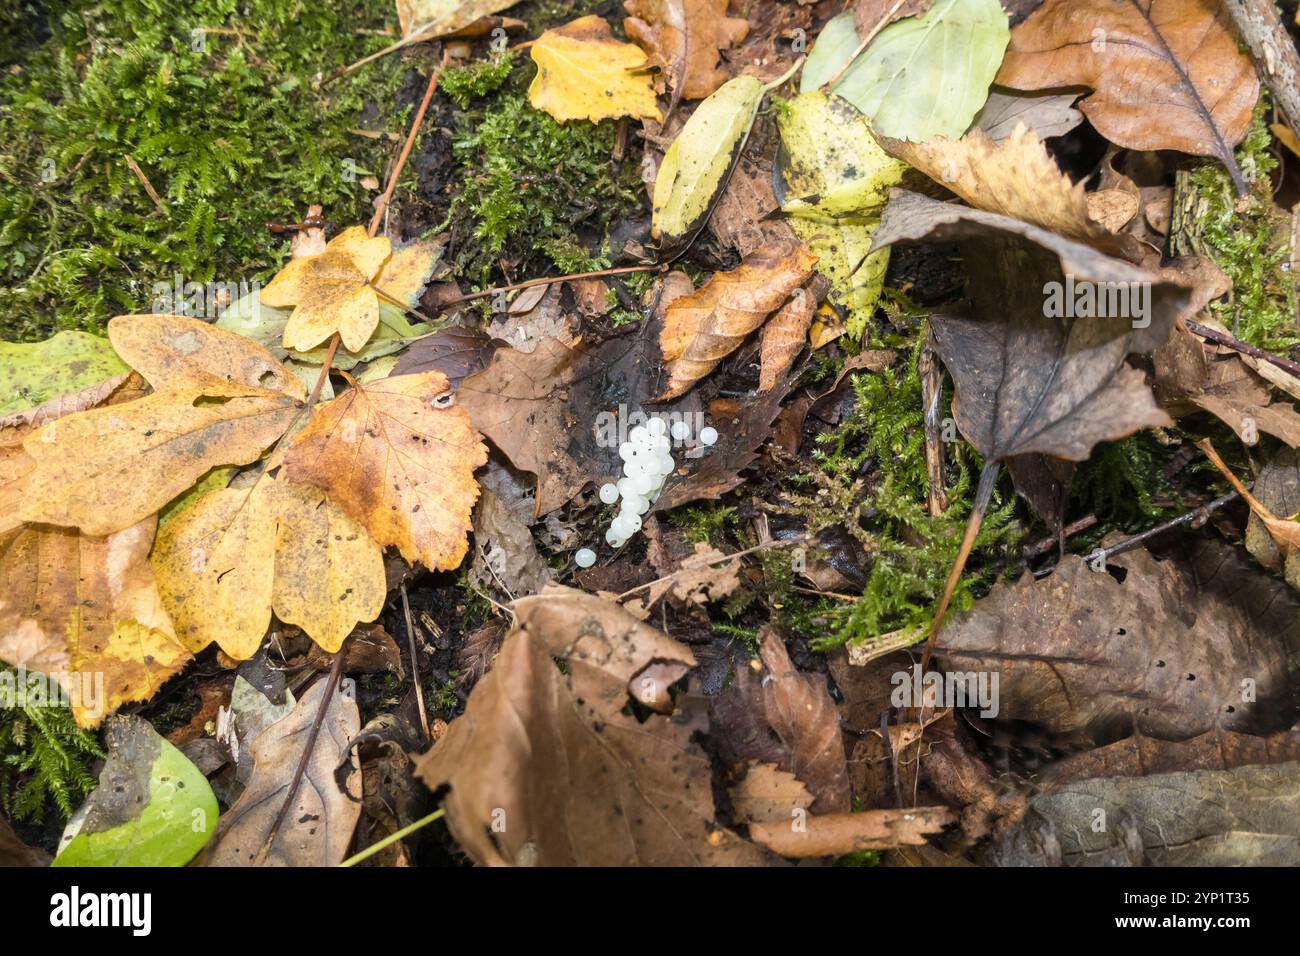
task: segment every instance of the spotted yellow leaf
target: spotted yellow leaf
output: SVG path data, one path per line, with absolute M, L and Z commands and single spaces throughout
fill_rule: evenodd
M 529 89 L 529 103 L 561 122 L 578 119 L 595 121 L 625 116 L 661 119 L 653 87 L 653 79 L 646 67 L 647 56 L 637 45 L 614 40 L 609 23 L 599 16 L 584 16 L 562 27 L 545 31 L 531 47 L 531 55 L 539 69 Z

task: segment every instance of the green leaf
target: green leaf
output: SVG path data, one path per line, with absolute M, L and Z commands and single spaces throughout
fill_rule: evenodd
M 107 340 L 85 332 L 63 331 L 44 341 L 31 344 L 0 342 L 0 416 L 21 412 L 37 406 L 54 397 L 78 391 L 110 378 L 127 373 L 131 370 L 118 358 Z
M 699 104 L 665 154 L 658 171 L 653 195 L 652 235 L 658 240 L 661 260 L 666 261 L 686 247 L 704 224 L 715 203 L 724 190 L 745 143 L 766 88 L 754 77 L 742 75 L 729 81 Z
M 810 92 L 801 94 L 776 112 L 783 148 L 779 200 L 792 228 L 818 260 L 817 269 L 832 282 L 831 300 L 848 311 L 846 326 L 853 337 L 860 339 L 883 288 L 889 250 L 868 253 L 891 187 L 900 181 L 906 165 L 886 154 L 875 140 L 865 117 L 837 95 Z
M 214 830 L 219 812 L 217 802 L 205 777 L 180 751 L 158 735 L 144 719 L 121 715 L 110 718 L 105 727 L 108 756 L 96 789 L 66 827 L 53 866 L 184 866 L 204 847 Z
M 936 136 L 961 137 L 987 98 L 988 90 L 998 70 L 1010 38 L 1007 16 L 997 0 L 937 0 L 924 15 L 901 19 L 882 30 L 831 89 L 851 103 L 869 118 L 877 132 L 895 138 L 922 142 Z M 858 45 L 851 14 L 843 14 L 829 22 L 809 55 L 800 88 L 804 93 L 818 88 L 836 73 Z

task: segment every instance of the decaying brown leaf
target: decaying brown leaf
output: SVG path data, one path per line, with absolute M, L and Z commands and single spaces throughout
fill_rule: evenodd
M 711 371 L 790 297 L 805 298 L 810 294 L 800 286 L 810 277 L 816 259 L 798 242 L 766 244 L 750 254 L 734 271 L 715 274 L 697 291 L 674 301 L 668 308 L 660 342 L 664 361 L 669 364 L 669 384 L 659 399 L 670 399 L 682 394 Z
M 837 856 L 857 851 L 889 849 L 900 846 L 925 844 L 929 834 L 937 833 L 956 820 L 952 811 L 943 807 L 917 807 L 909 809 L 893 809 L 809 816 L 796 827 L 790 822 L 749 824 L 750 838 L 783 857 L 802 858 Z
M 755 763 L 750 766 L 738 784 L 728 790 L 738 822 L 788 824 L 798 817 L 796 811 L 806 811 L 814 801 L 814 797 L 794 775 L 777 767 L 775 763 Z
M 453 406 L 446 377 L 437 371 L 390 377 L 364 386 L 356 385 L 317 410 L 309 424 L 293 438 L 285 459 L 285 477 L 320 488 L 382 546 L 395 545 L 406 559 L 434 571 L 458 567 L 467 550 L 471 511 L 479 490 L 472 473 L 487 461 L 487 452 L 464 409 Z
M 720 51 L 743 40 L 748 31 L 747 21 L 727 15 L 728 0 L 625 0 L 624 6 L 629 15 L 624 21 L 624 28 L 629 38 L 646 49 L 650 56 L 667 70 L 672 94 L 670 113 L 681 99 L 701 99 L 708 96 L 726 81 L 729 74 L 720 65 Z
M 933 0 L 858 0 L 853 5 L 854 24 L 859 36 L 865 37 L 873 31 L 877 31 L 890 23 L 907 17 L 918 16 L 925 13 L 932 4 Z
M 955 617 L 941 631 L 935 652 L 951 672 L 989 671 L 1000 675 L 998 718 L 1031 720 L 1056 733 L 1083 731 L 1112 736 L 1136 729 L 1144 735 L 1178 741 L 1216 729 L 1265 734 L 1290 727 L 1297 716 L 1291 681 L 1300 639 L 1299 604 L 1285 585 L 1254 568 L 1232 548 L 1212 540 L 1189 539 L 1182 558 L 1159 561 L 1145 550 L 1128 551 L 1106 559 L 1114 574 L 1093 570 L 1085 559 L 1068 554 L 1049 577 L 1037 581 L 1028 573 L 1014 585 L 998 585 L 969 611 Z
M 1295 814 L 1295 796 L 1300 790 L 1300 763 L 1293 762 L 1270 766 L 1253 766 L 1081 781 L 1054 788 L 1032 799 L 1023 823 L 1003 836 L 985 855 L 985 862 L 994 865 L 1043 866 L 1223 866 L 1256 865 L 1293 866 L 1300 864 L 1300 815 Z
M 1300 760 L 1300 730 L 1283 731 L 1266 737 L 1215 730 L 1184 741 L 1166 741 L 1145 737 L 1129 737 L 1106 746 L 1069 757 L 1047 767 L 1038 777 L 1039 782 L 1055 786 L 1092 778 L 1147 776 L 1181 771 L 1226 770 L 1241 766 L 1274 764 Z
M 996 86 L 991 88 L 985 105 L 977 115 L 972 128 L 981 130 L 997 143 L 1007 139 L 1019 126 L 1025 126 L 1041 140 L 1064 135 L 1083 121 L 1083 115 L 1073 105 L 1079 97 L 1077 93 L 1036 92 L 1018 91 Z
M 819 814 L 840 813 L 850 808 L 849 783 L 838 711 L 827 690 L 824 678 L 800 673 L 791 662 L 784 644 L 773 628 L 768 628 L 763 631 L 760 649 L 761 661 L 755 660 L 747 667 L 738 667 L 730 687 L 712 702 L 713 732 L 726 759 L 737 764 L 752 762 L 772 763 L 795 776 L 817 798 L 812 808 Z
M 1275 515 L 1300 515 L 1300 453 L 1291 448 L 1280 448 L 1262 467 L 1254 484 L 1253 493 L 1258 502 Z M 1300 553 L 1284 554 L 1263 520 L 1253 510 L 1247 526 L 1244 544 L 1253 556 L 1266 567 L 1281 572 L 1292 587 L 1300 591 Z
M 715 823 L 709 760 L 692 738 L 693 728 L 685 714 L 651 714 L 643 722 L 630 712 L 630 702 L 640 699 L 642 675 L 654 664 L 659 670 L 651 696 L 656 696 L 664 665 L 683 676 L 696 662 L 687 648 L 602 598 L 554 586 L 540 595 L 515 601 L 516 621 L 492 668 L 475 686 L 465 711 L 429 753 L 417 759 L 417 774 L 433 792 L 447 788 L 443 803 L 452 834 L 476 863 L 495 865 L 659 865 L 755 863 L 762 853 Z M 564 660 L 563 672 L 553 658 Z
M 148 558 L 157 520 L 153 516 L 106 537 L 90 537 L 73 529 L 29 525 L 0 538 L 0 661 L 53 676 L 64 688 L 76 720 L 82 727 L 94 727 L 125 703 L 149 699 L 192 659 L 178 641 L 159 594 Z
M 475 508 L 473 526 L 475 545 L 475 555 L 471 577 L 480 587 L 503 592 L 511 599 L 538 593 L 552 578 L 551 571 L 540 554 L 527 524 L 513 514 L 492 491 L 483 488 Z
M 761 345 L 760 391 L 768 391 L 777 385 L 789 370 L 798 354 L 808 342 L 808 335 L 816 310 L 829 289 L 829 281 L 819 275 L 814 275 L 806 288 L 796 291 L 763 326 Z
M 361 811 L 360 768 L 348 759 L 348 745 L 361 727 L 352 681 L 345 679 L 341 688 L 332 688 L 329 679 L 320 679 L 302 696 L 291 713 L 262 731 L 252 744 L 253 772 L 239 800 L 221 818 L 215 833 L 199 861 L 203 866 L 335 866 L 344 859 Z M 324 715 L 299 782 L 295 773 L 313 736 L 312 727 L 324 702 Z M 290 806 L 284 805 L 296 783 Z M 333 693 L 327 703 L 323 695 Z
M 487 368 L 463 381 L 456 398 L 478 429 L 519 469 L 538 475 L 534 517 L 540 517 L 562 506 L 588 485 L 622 477 L 618 425 L 631 429 L 649 409 L 643 406 L 663 389 L 665 378 L 658 341 L 665 307 L 690 290 L 690 280 L 682 273 L 668 273 L 656 312 L 645 322 L 593 347 L 581 342 L 572 347 L 551 338 L 542 339 L 537 349 L 529 354 L 506 348 L 497 350 Z M 653 412 L 693 416 L 701 410 L 699 398 L 688 394 L 673 402 L 656 405 Z
M 1102 135 L 1120 146 L 1137 150 L 1175 149 L 1196 155 L 1212 156 L 1223 162 L 1243 195 L 1247 187 L 1231 150 L 1245 136 L 1260 89 L 1252 60 L 1238 48 L 1227 13 L 1213 0 L 1120 0 L 1100 5 L 1087 0 L 1048 0 L 1014 31 L 996 82 L 1016 89 L 1035 90 L 1085 86 L 1094 90 L 1078 106 Z

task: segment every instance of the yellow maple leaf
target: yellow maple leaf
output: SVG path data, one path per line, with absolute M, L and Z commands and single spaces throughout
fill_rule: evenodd
M 360 226 L 347 229 L 331 240 L 321 254 L 292 259 L 260 292 L 262 304 L 275 308 L 294 307 L 283 332 L 283 343 L 286 348 L 306 353 L 326 341 L 337 331 L 346 349 L 355 352 L 361 351 L 379 323 L 379 298 L 372 283 L 391 253 L 391 243 L 384 237 L 370 238 Z
M 594 121 L 625 116 L 661 119 L 649 71 L 637 72 L 646 66 L 647 55 L 636 45 L 615 40 L 609 25 L 602 17 L 584 16 L 562 27 L 545 31 L 531 47 L 531 54 L 539 70 L 529 89 L 529 100 L 534 107 L 548 113 L 559 122 L 576 119 Z
M 281 621 L 299 626 L 325 651 L 336 652 L 357 623 L 374 620 L 382 610 L 387 590 L 381 550 L 368 533 L 317 490 L 265 475 L 244 487 L 219 489 L 205 495 L 161 529 L 152 555 L 162 600 L 175 620 L 177 638 L 194 652 L 214 642 L 228 655 L 239 660 L 250 658 L 261 644 L 273 611 Z
M 9 664 L 50 675 L 63 686 L 78 725 L 92 728 L 125 703 L 150 699 L 165 682 L 184 668 L 192 656 L 177 642 L 172 623 L 162 606 L 148 558 L 156 521 L 153 516 L 107 537 L 92 537 L 71 529 L 29 525 L 0 538 L 0 658 Z
M 409 562 L 419 561 L 432 571 L 458 567 L 466 552 L 471 512 L 479 490 L 472 473 L 487 461 L 487 450 L 463 409 L 450 405 L 448 380 L 440 371 L 390 377 L 368 385 L 355 386 L 317 410 L 310 423 L 294 437 L 286 453 L 284 476 L 320 488 L 349 515 L 362 524 L 381 546 L 395 545 Z
M 188 318 L 171 316 L 124 316 L 110 322 L 110 338 L 150 379 L 159 391 L 137 399 L 83 411 L 50 421 L 24 437 L 23 450 L 35 464 L 7 455 L 10 465 L 0 466 L 0 482 L 10 477 L 3 472 L 27 469 L 28 474 L 12 476 L 24 484 L 17 516 L 23 521 L 75 527 L 92 536 L 114 533 L 154 514 L 215 466 L 249 464 L 280 438 L 302 407 L 303 387 L 267 350 L 242 336 Z

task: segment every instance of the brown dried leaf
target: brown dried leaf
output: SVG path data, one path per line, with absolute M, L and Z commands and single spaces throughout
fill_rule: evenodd
M 1208 539 L 1190 539 L 1184 559 L 1159 561 L 1144 550 L 1129 551 L 1106 559 L 1115 574 L 1092 570 L 1084 558 L 1068 554 L 1048 578 L 1036 581 L 1030 573 L 1013 585 L 998 585 L 967 613 L 954 616 L 940 633 L 935 653 L 952 672 L 988 671 L 1000 674 L 999 719 L 1032 720 L 1054 733 L 1130 731 L 1172 740 L 1185 739 L 1214 729 L 1266 733 L 1289 727 L 1297 717 L 1290 677 L 1300 643 L 1299 604 L 1283 584 L 1251 567 L 1234 549 Z
M 856 0 L 853 9 L 854 24 L 859 36 L 865 37 L 891 23 L 907 17 L 918 16 L 929 10 L 933 0 Z
M 452 387 L 457 387 L 462 380 L 486 367 L 496 347 L 490 336 L 473 329 L 454 326 L 416 340 L 401 354 L 392 372 L 396 376 L 426 372 L 441 372 Z
M 1183 771 L 1210 770 L 1226 770 L 1241 766 L 1274 764 L 1300 760 L 1300 730 L 1293 729 L 1263 737 L 1215 730 L 1184 741 L 1173 742 L 1144 737 L 1129 737 L 1103 747 L 1066 758 L 1047 767 L 1037 778 L 1039 782 L 1057 786 L 1091 778 L 1134 777 Z
M 993 87 L 984 106 L 976 117 L 972 128 L 982 130 L 995 142 L 1001 142 L 1007 138 L 1021 125 L 1027 127 L 1041 140 L 1062 136 L 1083 122 L 1083 115 L 1073 105 L 1080 95 L 1076 93 L 1029 92 Z
M 1086 460 L 1097 441 L 1116 439 L 1144 427 L 1171 422 L 1155 402 L 1141 372 L 1125 364 L 1126 355 L 1152 350 L 1163 342 L 1189 301 L 1190 291 L 1167 277 L 1156 275 L 1028 223 L 991 213 L 942 203 L 896 189 L 875 240 L 882 244 L 925 236 L 938 241 L 966 239 L 965 258 L 979 266 L 970 270 L 968 289 L 975 319 L 935 315 L 932 324 L 937 351 L 957 383 L 953 414 L 964 436 L 990 461 L 1036 452 L 1072 460 Z M 1052 282 L 1064 301 L 1076 285 L 1129 290 L 1139 296 L 1147 295 L 1145 316 L 1094 315 L 1070 317 L 1077 309 L 1063 308 L 1061 317 L 1051 317 L 1045 298 Z
M 755 763 L 749 767 L 740 782 L 728 791 L 739 823 L 787 823 L 796 817 L 795 811 L 806 811 L 815 800 L 805 787 L 792 773 L 778 769 L 774 763 Z
M 767 391 L 775 387 L 784 377 L 807 342 L 809 329 L 818 306 L 829 289 L 829 281 L 819 275 L 815 275 L 806 288 L 797 289 L 790 298 L 764 325 L 761 340 L 761 365 L 759 391 Z
M 417 775 L 433 792 L 449 786 L 443 801 L 451 831 L 464 850 L 480 865 L 682 865 L 756 863 L 762 855 L 735 835 L 716 826 L 708 758 L 692 737 L 695 729 L 680 713 L 670 718 L 653 713 L 643 722 L 629 712 L 629 694 L 650 664 L 671 665 L 679 676 L 696 664 L 690 650 L 605 599 L 554 586 L 540 595 L 515 601 L 516 621 L 492 669 L 475 686 L 465 711 L 429 753 L 417 758 Z M 566 662 L 562 672 L 553 658 Z
M 624 7 L 629 15 L 623 22 L 628 37 L 645 48 L 650 57 L 666 69 L 672 93 L 670 112 L 681 99 L 701 99 L 710 95 L 728 79 L 729 73 L 720 66 L 721 51 L 743 40 L 748 32 L 747 21 L 727 15 L 728 0 L 625 0 Z
M 735 765 L 754 761 L 774 764 L 798 778 L 816 798 L 814 809 L 819 813 L 840 813 L 850 808 L 849 782 L 838 711 L 827 690 L 824 676 L 803 674 L 792 665 L 782 639 L 769 627 L 761 634 L 761 667 L 756 659 L 749 667 L 737 667 L 732 685 L 713 701 L 714 734 L 727 760 Z
M 857 813 L 841 813 L 807 817 L 798 828 L 790 823 L 753 823 L 748 827 L 751 839 L 784 857 L 797 858 L 836 856 L 858 851 L 888 849 L 904 845 L 923 845 L 929 834 L 937 833 L 956 820 L 952 811 L 943 807 L 917 807 L 909 809 L 870 810 Z
M 1101 134 L 1118 145 L 1135 150 L 1175 149 L 1196 155 L 1213 156 L 1225 164 L 1242 194 L 1246 187 L 1231 149 L 1245 137 L 1260 90 L 1252 59 L 1238 48 L 1227 12 L 1212 0 L 1125 0 L 1099 5 L 1088 0 L 1048 0 L 1027 20 L 1015 28 L 996 82 L 1017 89 L 1034 90 L 1084 86 L 1095 90 L 1078 105 Z
M 669 384 L 659 399 L 666 400 L 681 395 L 712 370 L 809 278 L 816 260 L 800 243 L 786 242 L 765 245 L 754 251 L 733 271 L 715 274 L 697 291 L 674 301 L 668 308 L 660 342 L 664 360 L 669 364 Z
M 344 859 L 361 811 L 361 773 L 353 757 L 349 764 L 348 745 L 361 727 L 352 681 L 346 678 L 325 706 L 324 718 L 307 759 L 304 773 L 277 832 L 273 830 L 312 735 L 312 728 L 330 682 L 320 678 L 300 699 L 291 714 L 259 733 L 252 745 L 253 771 L 246 788 L 233 806 L 221 816 L 218 827 L 199 862 L 202 866 L 335 866 Z M 335 769 L 347 767 L 341 778 Z
M 503 591 L 512 599 L 538 593 L 552 578 L 551 571 L 541 556 L 528 526 L 512 514 L 492 491 L 484 489 L 475 508 L 473 527 L 475 543 L 475 558 L 470 578 L 484 588 Z
M 317 409 L 310 423 L 294 437 L 286 456 L 284 471 L 289 480 L 318 486 L 382 546 L 394 545 L 409 562 L 418 561 L 431 571 L 458 567 L 467 550 L 471 511 L 479 492 L 473 473 L 487 461 L 487 451 L 464 410 L 449 403 L 447 378 L 437 371 L 390 377 L 365 386 L 357 385 Z

